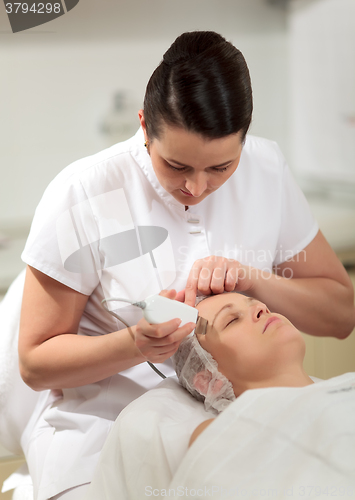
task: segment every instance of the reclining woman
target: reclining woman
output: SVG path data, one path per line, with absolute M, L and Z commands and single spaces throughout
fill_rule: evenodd
M 266 305 L 256 299 L 234 292 L 207 297 L 197 305 L 201 316 L 209 321 L 205 333 L 199 333 L 197 327 L 194 335 L 183 340 L 173 358 L 176 370 L 180 383 L 193 395 L 204 402 L 206 410 L 215 409 L 218 413 L 228 407 L 231 402 L 248 390 L 260 388 L 283 387 L 305 387 L 314 383 L 303 369 L 303 362 L 305 354 L 305 342 L 299 330 L 286 318 L 280 314 L 270 312 Z M 190 445 L 198 436 L 214 419 L 210 419 L 199 425 L 193 434 Z
M 205 402 L 205 407 L 221 412 L 218 417 L 201 423 L 192 434 L 189 449 L 169 486 L 169 492 L 183 485 L 184 491 L 196 492 L 190 496 L 195 499 L 203 492 L 218 494 L 220 498 L 253 499 L 266 496 L 280 499 L 289 496 L 300 498 L 308 494 L 312 498 L 330 494 L 355 497 L 355 421 L 353 417 L 355 409 L 355 373 L 350 373 L 315 383 L 304 371 L 305 342 L 300 332 L 282 315 L 273 313 L 261 302 L 237 293 L 226 293 L 206 298 L 197 306 L 202 317 L 209 320 L 205 335 L 195 331 L 195 335 L 184 340 L 174 356 L 176 368 L 180 382 L 194 395 Z
M 251 500 L 265 496 L 280 499 L 290 496 L 299 498 L 325 495 L 355 497 L 355 373 L 350 373 L 322 381 L 309 377 L 303 368 L 305 339 L 293 324 L 281 314 L 273 313 L 260 301 L 236 292 L 209 296 L 196 305 L 202 317 L 209 321 L 205 334 L 197 323 L 194 335 L 183 340 L 173 358 L 180 382 L 197 399 L 204 402 L 204 406 L 192 398 L 171 378 L 164 380 L 159 387 L 145 394 L 129 405 L 119 416 L 104 447 L 86 500 L 126 498 L 132 500 L 146 496 L 166 497 L 183 496 L 194 499 L 210 497 Z

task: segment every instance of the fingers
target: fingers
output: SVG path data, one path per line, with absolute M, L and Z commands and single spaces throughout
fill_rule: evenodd
M 157 324 L 150 324 L 144 317 L 137 323 L 136 330 L 137 334 L 153 339 L 158 340 L 164 338 L 168 336 L 177 330 L 181 322 L 181 320 L 177 318 L 168 321 L 163 323 Z
M 217 263 L 217 267 L 211 267 L 211 280 L 209 286 L 210 291 L 215 294 L 222 293 L 225 289 L 225 282 L 227 270 L 227 264 L 226 260 L 221 262 Z
M 210 255 L 209 257 L 195 261 L 190 271 L 185 290 L 185 303 L 192 306 L 195 305 L 197 290 L 205 295 L 209 295 L 212 293 L 222 293 L 225 289 L 225 281 L 227 269 L 227 259 Z
M 231 266 L 227 271 L 225 279 L 225 283 L 224 287 L 225 291 L 230 292 L 234 290 L 238 282 L 239 269 L 234 266 Z
M 137 323 L 135 331 L 135 342 L 137 347 L 146 359 L 152 362 L 161 362 L 169 358 L 177 349 L 182 339 L 192 332 L 195 327 L 195 323 L 189 323 L 179 328 L 180 319 L 174 319 L 167 322 L 156 325 L 149 324 L 144 318 Z
M 180 290 L 182 291 L 177 292 L 177 294 L 175 298 L 175 300 L 182 302 L 186 301 L 185 300 L 185 290 Z
M 191 306 L 195 306 L 196 296 L 198 291 L 205 295 L 224 293 L 224 291 L 230 292 L 236 289 L 237 284 L 241 281 L 245 280 L 246 268 L 237 261 L 232 259 L 228 259 L 223 257 L 211 256 L 195 261 L 192 267 L 187 280 L 185 291 L 185 303 Z M 244 289 L 249 284 L 244 284 Z
M 176 295 L 176 291 L 173 289 L 168 290 L 164 289 L 158 295 L 166 297 L 170 299 L 175 299 Z
M 185 303 L 193 307 L 195 306 L 199 275 L 202 268 L 202 264 L 201 260 L 197 260 L 193 265 L 190 272 L 186 283 L 185 292 Z

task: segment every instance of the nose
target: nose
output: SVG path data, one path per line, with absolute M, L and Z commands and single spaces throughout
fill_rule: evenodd
M 203 193 L 207 188 L 207 179 L 205 173 L 201 172 L 200 172 L 186 179 L 185 184 L 186 189 L 194 196 L 197 197 L 201 196 Z
M 261 318 L 266 314 L 270 314 L 270 312 L 266 305 L 260 302 L 259 302 L 254 305 L 252 313 L 254 322 L 255 321 L 257 321 Z

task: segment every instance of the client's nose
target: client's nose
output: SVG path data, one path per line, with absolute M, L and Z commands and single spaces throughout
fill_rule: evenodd
M 264 316 L 265 314 L 270 313 L 269 309 L 266 306 L 266 305 L 260 302 L 254 306 L 253 315 L 254 320 L 256 320 L 256 321 Z

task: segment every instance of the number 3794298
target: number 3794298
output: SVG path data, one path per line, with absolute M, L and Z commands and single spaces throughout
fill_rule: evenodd
M 53 3 L 55 4 L 47 3 L 37 3 L 35 2 L 30 4 L 21 2 L 22 3 L 14 2 L 5 4 L 7 14 L 40 14 L 61 13 L 61 3 Z

